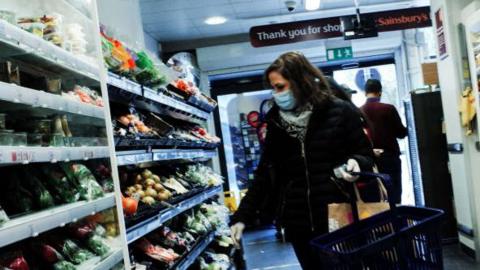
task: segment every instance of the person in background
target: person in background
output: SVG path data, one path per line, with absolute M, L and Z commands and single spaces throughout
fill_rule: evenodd
M 260 162 L 252 184 L 231 221 L 232 238 L 238 244 L 242 236 L 245 225 L 249 224 L 265 198 L 270 199 L 276 222 L 284 228 L 287 241 L 291 242 L 297 257 L 304 270 L 318 270 L 322 268 L 315 260 L 309 242 L 316 237 L 328 232 L 328 212 L 327 207 L 329 203 L 349 201 L 334 180 L 334 169 L 345 164 L 348 166 L 342 173 L 342 179 L 352 183 L 358 179 L 349 172 L 371 171 L 374 157 L 371 145 L 363 131 L 360 118 L 349 103 L 333 96 L 330 91 L 328 83 L 319 69 L 315 67 L 300 53 L 290 52 L 282 55 L 265 70 L 265 82 L 273 89 L 274 105 L 267 115 L 267 133 Z
M 397 140 L 407 136 L 407 129 L 402 123 L 399 115 L 396 109 L 393 105 L 382 103 L 380 102 L 382 94 L 382 86 L 380 81 L 375 79 L 370 79 L 366 82 L 365 89 L 367 100 L 361 109 L 367 118 L 371 127 L 370 134 L 379 171 L 390 175 L 393 183 L 393 194 L 390 195 L 390 200 L 397 204 L 401 203 L 402 188 L 400 150 Z

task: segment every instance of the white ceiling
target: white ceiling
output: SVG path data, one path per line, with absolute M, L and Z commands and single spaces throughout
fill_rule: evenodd
M 354 14 L 354 0 L 322 0 L 320 10 L 308 12 L 304 9 L 303 0 L 297 0 L 297 9 L 291 13 L 287 11 L 284 0 L 140 0 L 142 17 L 145 31 L 160 42 L 169 42 L 210 38 L 248 33 L 252 26 L 310 19 L 350 14 Z M 368 12 L 429 5 L 429 0 L 359 0 L 362 12 Z M 217 25 L 206 25 L 203 20 L 211 16 L 225 16 L 228 20 L 225 24 Z

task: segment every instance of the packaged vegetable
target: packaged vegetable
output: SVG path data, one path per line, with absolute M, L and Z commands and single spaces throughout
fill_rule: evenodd
M 60 261 L 54 264 L 53 267 L 54 270 L 76 270 L 77 268 L 71 263 L 67 261 L 63 260 L 64 261 Z
M 92 253 L 79 247 L 76 243 L 71 240 L 68 239 L 64 241 L 62 248 L 62 252 L 68 260 L 77 265 L 82 263 L 87 260 L 93 257 Z
M 1 206 L 0 207 L 0 226 L 4 224 L 5 222 L 9 221 L 9 217 L 8 216 Z
M 44 261 L 49 263 L 52 264 L 53 264 L 59 261 L 64 260 L 63 256 L 54 248 L 51 246 L 47 244 L 40 244 L 39 248 L 41 252 L 41 256 Z
M 173 264 L 175 260 L 177 260 L 180 256 L 172 250 L 171 249 L 167 249 L 157 246 L 152 245 L 147 239 L 143 238 L 142 238 L 136 242 L 136 248 L 140 250 L 146 254 L 144 255 L 146 255 L 158 261 L 166 263 L 169 265 Z
M 110 247 L 104 242 L 103 238 L 99 236 L 94 234 L 87 240 L 87 245 L 89 249 L 99 256 L 104 256 L 110 252 Z
M 45 180 L 48 186 L 49 190 L 53 192 L 57 200 L 64 203 L 70 203 L 78 201 L 80 197 L 78 190 L 77 185 L 74 181 L 70 180 L 62 170 L 56 166 L 42 166 L 42 169 L 47 176 Z
M 103 197 L 104 194 L 102 189 L 91 172 L 87 167 L 82 164 L 70 163 L 63 163 L 62 166 L 65 172 L 70 179 L 75 179 L 79 184 L 79 189 L 80 197 L 88 201 L 94 200 L 98 198 Z
M 7 269 L 14 270 L 29 270 L 30 268 L 21 251 L 13 251 L 15 252 L 10 252 L 2 256 L 1 255 L 2 259 L 0 261 L 0 266 L 6 267 Z
M 44 209 L 49 208 L 54 206 L 54 201 L 53 197 L 40 180 L 34 175 L 28 171 L 24 171 L 23 178 L 26 184 L 26 186 L 31 192 L 33 196 L 33 200 L 39 209 Z
M 81 223 L 73 223 L 68 226 L 69 231 L 72 236 L 76 239 L 81 240 L 86 239 L 91 235 L 94 233 L 94 225 L 90 223 L 83 222 Z

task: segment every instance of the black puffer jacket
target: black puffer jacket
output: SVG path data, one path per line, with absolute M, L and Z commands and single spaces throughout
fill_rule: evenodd
M 328 229 L 328 223 L 327 204 L 334 202 L 343 202 L 348 200 L 332 179 L 334 168 L 346 163 L 351 157 L 359 162 L 362 171 L 370 171 L 373 164 L 373 153 L 371 145 L 363 131 L 360 117 L 350 104 L 335 98 L 332 98 L 313 108 L 304 144 L 288 135 L 280 124 L 278 108 L 274 107 L 267 116 L 268 126 L 267 135 L 263 154 L 257 171 L 255 179 L 232 219 L 232 223 L 240 221 L 248 224 L 265 201 L 272 205 L 271 211 L 275 211 L 277 221 L 289 230 L 313 230 L 323 232 Z

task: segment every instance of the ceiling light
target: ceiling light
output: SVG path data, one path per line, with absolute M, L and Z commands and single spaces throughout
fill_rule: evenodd
M 319 9 L 320 7 L 320 0 L 305 0 L 305 9 L 310 11 Z
M 216 25 L 225 23 L 228 20 L 224 17 L 220 16 L 213 16 L 215 17 L 210 17 L 205 20 L 205 23 L 211 25 Z

